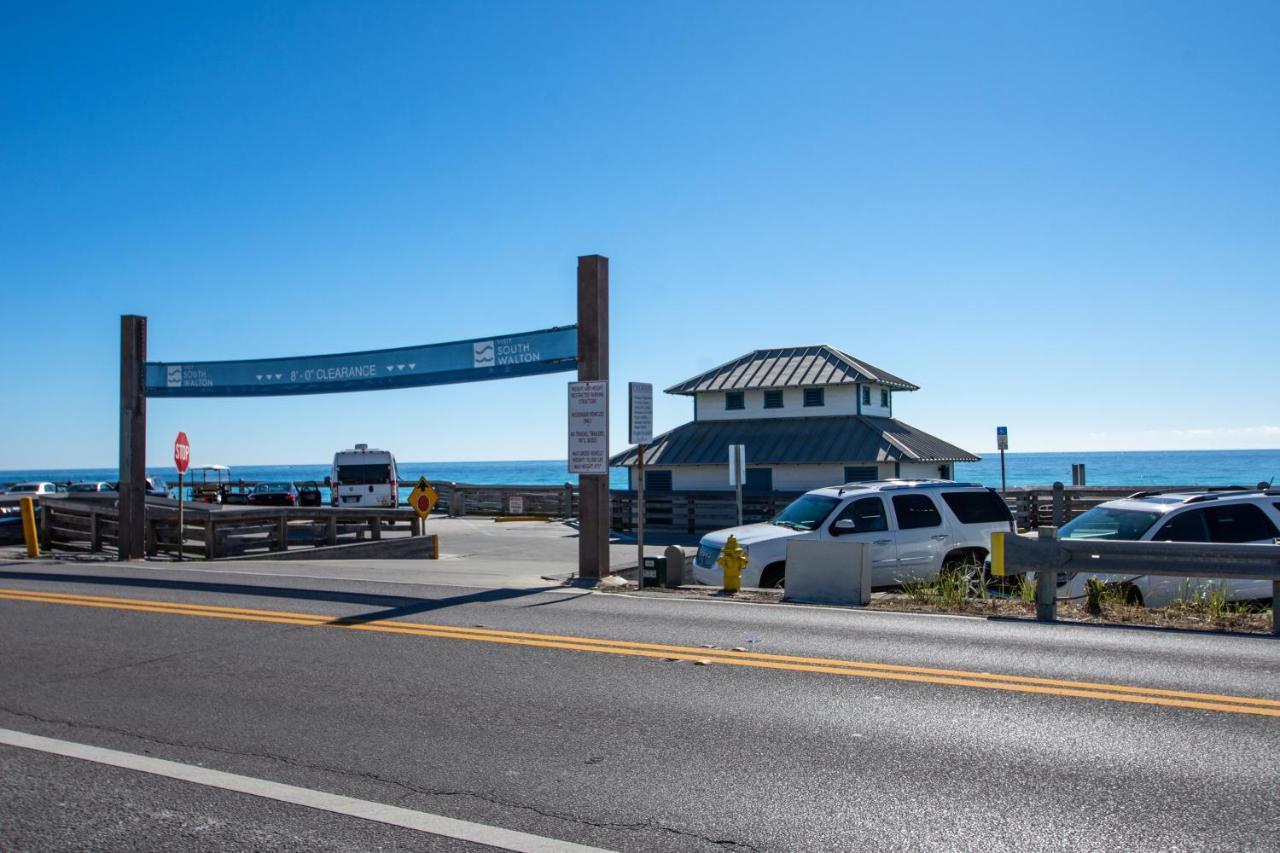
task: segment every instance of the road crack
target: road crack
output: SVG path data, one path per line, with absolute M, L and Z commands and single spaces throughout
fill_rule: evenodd
M 650 820 L 630 822 L 604 821 L 564 811 L 553 810 L 509 800 L 492 793 L 462 789 L 424 786 L 372 772 L 303 761 L 275 753 L 237 750 L 201 743 L 188 743 L 160 738 L 109 725 L 83 722 L 57 717 L 49 717 L 0 705 L 0 713 L 48 725 L 59 725 L 75 730 L 88 730 L 123 736 L 158 746 L 197 750 L 243 758 L 257 758 L 300 769 L 359 779 L 398 788 L 406 793 L 395 802 L 402 802 L 414 796 L 471 798 L 505 808 L 530 812 L 545 818 L 578 824 L 598 829 L 633 832 L 658 831 L 684 839 L 695 840 L 724 849 L 750 851 L 762 849 L 752 845 L 730 839 L 715 838 Z

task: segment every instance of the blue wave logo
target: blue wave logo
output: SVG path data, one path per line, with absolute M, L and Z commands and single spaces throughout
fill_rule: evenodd
M 495 364 L 495 349 L 493 341 L 482 341 L 473 344 L 473 364 L 475 368 L 493 367 Z

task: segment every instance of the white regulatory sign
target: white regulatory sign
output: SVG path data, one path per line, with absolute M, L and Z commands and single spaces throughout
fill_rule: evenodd
M 603 475 L 608 473 L 608 402 L 607 381 L 584 381 L 568 383 L 568 464 L 570 473 L 593 475 Z
M 739 444 L 733 444 L 728 447 L 729 480 L 731 486 L 736 487 L 745 483 L 746 475 L 746 468 L 745 445 Z
M 629 442 L 634 445 L 651 443 L 653 436 L 653 421 L 652 417 L 653 401 L 653 387 L 651 383 L 630 382 L 628 386 L 629 392 Z

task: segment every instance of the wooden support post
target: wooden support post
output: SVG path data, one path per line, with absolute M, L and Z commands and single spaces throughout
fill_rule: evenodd
M 423 520 L 415 514 L 410 520 L 411 534 L 412 537 L 420 537 L 423 532 Z
M 609 280 L 608 259 L 599 255 L 579 256 L 577 274 L 578 296 L 577 356 L 579 381 L 609 380 L 609 322 L 608 299 Z M 609 545 L 608 540 L 610 523 L 609 474 L 579 475 L 579 578 L 598 579 L 610 573 Z M 606 393 L 606 411 L 609 397 Z
M 331 513 L 326 520 L 326 525 L 325 544 L 331 546 L 337 544 L 337 516 Z
M 573 517 L 573 484 L 565 482 L 562 494 L 562 516 L 566 519 Z
M 369 520 L 368 524 L 371 540 L 379 540 L 381 537 L 381 518 L 375 517 Z
M 1055 620 L 1056 612 L 1057 572 L 1053 571 L 1036 570 L 1036 615 L 1037 621 L 1051 622 Z M 1053 527 L 1039 527 L 1037 532 L 1040 540 L 1058 540 L 1058 527 Z M 1062 484 L 1055 483 L 1055 495 Z
M 102 549 L 102 523 L 100 514 L 96 511 L 90 513 L 90 553 L 99 553 Z
M 118 556 L 120 560 L 140 559 L 144 556 L 146 418 L 145 368 L 146 354 L 146 317 L 125 314 L 121 319 L 121 385 L 120 392 Z
M 145 541 L 145 553 L 148 558 L 155 557 L 158 552 L 158 548 L 156 522 L 155 518 L 144 519 Z
M 214 559 L 218 556 L 215 519 L 215 513 L 211 511 L 204 514 L 205 516 L 204 534 L 205 557 L 208 561 Z
M 274 551 L 285 551 L 288 547 L 288 514 L 283 511 L 277 516 L 275 537 L 277 541 L 272 549 Z
M 1066 499 L 1065 488 L 1062 482 L 1058 481 L 1053 484 L 1052 491 L 1052 527 L 1059 528 L 1064 525 L 1066 521 Z

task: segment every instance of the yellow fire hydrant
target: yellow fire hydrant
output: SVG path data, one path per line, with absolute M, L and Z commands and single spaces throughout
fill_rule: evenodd
M 730 535 L 716 563 L 723 569 L 723 588 L 726 593 L 737 593 L 740 589 L 742 568 L 748 563 L 748 552 L 738 542 L 735 536 Z

